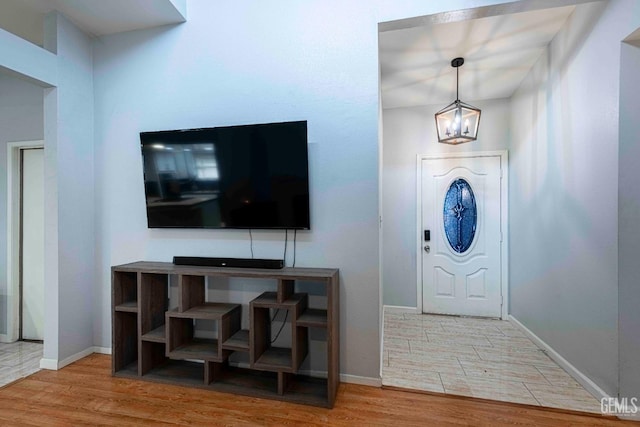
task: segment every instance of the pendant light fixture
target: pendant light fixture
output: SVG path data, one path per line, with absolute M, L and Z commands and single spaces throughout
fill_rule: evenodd
M 459 57 L 451 60 L 451 66 L 456 68 L 456 100 L 435 114 L 437 132 L 439 142 L 449 144 L 459 144 L 476 140 L 480 118 L 481 110 L 459 100 L 459 84 L 458 80 L 459 76 L 459 69 L 464 63 L 464 58 Z

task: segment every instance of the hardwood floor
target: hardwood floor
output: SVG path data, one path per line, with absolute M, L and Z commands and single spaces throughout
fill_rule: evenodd
M 334 410 L 194 389 L 111 377 L 110 356 L 91 355 L 59 371 L 42 371 L 0 389 L 0 426 L 62 426 L 101 425 L 128 426 L 151 425 L 273 425 L 428 426 L 434 425 L 471 426 L 566 426 L 570 425 L 607 426 L 620 426 L 628 424 L 615 419 L 562 412 L 506 403 L 482 401 L 473 399 L 414 393 L 347 384 L 341 384 Z

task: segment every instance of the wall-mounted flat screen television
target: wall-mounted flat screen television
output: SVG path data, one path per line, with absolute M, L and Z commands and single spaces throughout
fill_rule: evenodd
M 140 133 L 142 150 L 148 224 L 149 228 L 232 228 L 265 229 L 310 229 L 307 133 L 307 121 L 289 122 Z

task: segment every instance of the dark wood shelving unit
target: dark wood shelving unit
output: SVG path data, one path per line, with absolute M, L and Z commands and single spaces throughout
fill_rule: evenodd
M 204 365 L 201 363 L 179 360 L 168 360 L 145 375 L 143 379 L 152 381 L 178 385 L 182 385 L 194 387 L 200 387 L 204 386 Z M 119 376 L 126 376 L 119 373 L 115 374 Z
M 165 326 L 164 324 L 158 327 L 147 333 L 141 336 L 141 340 L 145 341 L 161 343 L 166 343 L 166 335 Z
M 176 317 L 208 320 L 219 320 L 239 307 L 239 305 L 235 304 L 205 302 L 193 307 L 191 307 L 181 312 L 176 309 L 169 312 L 172 317 Z
M 315 309 L 307 308 L 300 316 L 297 321 L 297 324 L 300 326 L 320 328 L 327 328 L 327 310 L 321 309 Z
M 250 319 L 251 324 L 250 335 L 250 356 L 252 367 L 256 369 L 279 372 L 296 373 L 308 352 L 308 329 L 297 326 L 297 320 L 308 304 L 308 294 L 303 294 L 272 292 L 265 292 L 250 302 Z M 291 343 L 291 348 L 271 347 L 271 328 L 270 309 L 288 310 L 286 318 L 290 319 Z
M 137 301 L 128 301 L 121 304 L 116 305 L 115 307 L 115 311 L 136 313 L 138 310 L 137 305 Z
M 166 312 L 167 336 L 167 356 L 173 359 L 194 359 L 206 361 L 224 362 L 232 351 L 222 349 L 221 342 L 225 341 L 240 328 L 240 305 L 234 304 L 212 303 L 199 303 L 199 305 L 187 308 L 182 312 L 177 309 Z M 193 320 L 216 320 L 216 334 L 220 339 L 195 338 Z
M 339 384 L 339 282 L 337 269 L 289 268 L 278 270 L 180 266 L 169 263 L 151 262 L 138 262 L 112 267 L 113 359 L 112 375 L 187 386 L 333 408 Z M 273 292 L 265 292 L 246 305 L 205 301 L 205 280 L 207 276 L 237 278 L 272 279 L 277 283 Z M 326 329 L 327 378 L 317 378 L 300 374 L 299 368 L 309 353 L 309 328 Z M 286 322 L 291 338 L 289 346 L 274 346 L 271 342 L 271 314 L 275 310 L 286 311 Z M 327 299 L 326 308 L 310 308 L 308 294 L 296 292 L 296 280 L 321 285 Z M 169 278 L 178 276 L 178 307 L 169 311 Z M 228 357 L 235 352 L 243 353 L 249 360 L 248 367 L 231 365 Z M 195 321 L 208 321 L 206 325 L 215 325 L 205 332 L 216 338 L 196 337 Z M 241 311 L 249 309 L 249 329 L 241 329 Z
M 253 305 L 266 308 L 277 308 L 292 309 L 301 304 L 306 305 L 307 294 L 290 294 L 287 298 L 280 301 L 276 292 L 265 292 L 251 302 Z
M 249 330 L 241 329 L 235 333 L 227 340 L 222 344 L 223 349 L 248 352 L 249 350 Z
M 121 371 L 119 371 L 128 376 L 136 376 L 137 374 L 138 366 L 138 362 L 139 361 L 135 360 L 134 361 L 123 367 Z
M 258 357 L 254 364 L 256 368 L 271 371 L 279 371 L 294 372 L 298 369 L 293 366 L 292 350 L 289 348 L 269 347 Z
M 224 360 L 219 356 L 218 339 L 193 338 L 170 351 L 169 350 L 168 356 L 173 359 L 178 359 L 211 361 L 215 361 L 219 362 Z

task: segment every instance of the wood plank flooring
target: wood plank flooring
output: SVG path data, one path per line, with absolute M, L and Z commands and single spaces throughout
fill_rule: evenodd
M 406 392 L 342 383 L 334 410 L 187 388 L 112 377 L 110 373 L 111 357 L 93 354 L 59 371 L 43 370 L 0 389 L 0 426 L 57 426 L 110 425 L 114 426 L 165 425 L 236 425 L 381 426 L 508 426 L 512 425 L 525 426 L 620 426 L 628 424 L 614 419 L 563 412 L 506 403 Z

